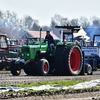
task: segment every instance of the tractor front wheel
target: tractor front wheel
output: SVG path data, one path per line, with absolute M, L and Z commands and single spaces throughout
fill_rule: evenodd
M 44 76 L 48 75 L 50 67 L 49 69 L 49 62 L 45 59 L 40 59 L 39 63 L 38 64 L 38 74 Z
M 20 63 L 16 64 L 15 65 L 15 61 L 12 61 L 11 64 L 11 71 L 12 75 L 16 76 L 20 75 L 21 71 Z

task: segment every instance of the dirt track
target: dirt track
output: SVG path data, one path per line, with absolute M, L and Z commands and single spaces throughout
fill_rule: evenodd
M 0 74 L 0 85 L 6 85 L 10 84 L 9 85 L 17 84 L 30 83 L 28 84 L 35 82 L 42 82 L 49 81 L 47 82 L 51 81 L 55 81 L 66 80 L 87 80 L 96 79 L 100 79 L 100 71 L 97 71 L 92 74 L 94 75 L 84 75 L 80 76 L 82 75 L 78 76 L 27 76 L 23 71 L 20 76 L 11 76 L 13 75 L 8 73 L 4 74 L 2 74 L 4 73 Z M 32 96 L 28 97 L 14 98 L 6 99 L 9 100 L 92 100 L 93 97 L 96 97 L 97 94 L 100 94 L 100 91 L 96 92 L 92 92 L 80 93 L 74 94 L 64 95 L 62 94 L 58 95 L 54 96 L 56 95 L 50 96 L 46 96 L 44 97 L 42 96 L 43 97 L 39 96 L 36 97 Z
M 63 94 L 58 95 L 46 96 L 34 96 L 36 97 L 32 96 L 28 97 L 17 98 L 3 99 L 4 100 L 96 100 L 96 99 L 92 99 L 92 98 L 96 98 L 96 95 L 100 93 L 98 92 L 94 92 L 96 93 L 82 93 L 84 94 L 80 93 L 79 94 L 75 94 L 61 95 Z M 98 100 L 100 100 L 100 99 L 97 99 Z
M 46 82 L 53 81 L 68 80 L 84 80 L 99 79 L 100 77 L 100 71 L 97 71 L 92 74 L 94 75 L 84 75 L 80 76 L 82 75 L 78 76 L 27 76 L 23 71 L 20 76 L 14 76 L 11 74 L 0 74 L 0 85 L 8 85 L 17 84 L 30 83 L 28 84 L 35 82 Z

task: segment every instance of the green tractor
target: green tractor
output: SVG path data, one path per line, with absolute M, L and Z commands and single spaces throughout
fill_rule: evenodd
M 36 42 L 32 45 L 25 45 L 21 47 L 22 60 L 23 58 L 24 60 L 22 63 L 20 60 L 16 62 L 13 62 L 12 67 L 11 73 L 14 75 L 19 75 L 21 74 L 16 72 L 19 70 L 20 72 L 21 66 L 22 64 L 23 66 L 24 72 L 28 75 L 40 75 L 45 76 L 49 74 L 56 75 L 75 75 L 84 74 L 84 54 L 81 49 L 80 46 L 74 44 L 73 41 L 73 33 L 76 29 L 78 31 L 80 30 L 80 26 L 56 26 L 60 31 L 61 29 L 61 38 L 60 42 L 57 43 L 56 46 L 53 47 L 53 50 L 51 54 L 48 44 L 48 43 L 41 42 L 41 35 L 42 29 L 40 29 L 40 42 Z M 64 37 L 63 39 L 64 34 L 71 34 L 72 36 L 72 42 L 70 42 L 64 41 Z

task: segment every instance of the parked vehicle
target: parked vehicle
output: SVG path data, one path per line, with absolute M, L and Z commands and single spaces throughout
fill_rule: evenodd
M 10 70 L 10 67 L 12 60 L 16 60 L 15 61 L 19 58 L 17 57 L 20 57 L 21 53 L 21 45 L 18 45 L 18 40 L 14 39 L 10 39 L 6 37 L 5 36 L 6 39 L 8 51 L 8 54 L 5 55 L 5 57 L 1 63 L 2 67 L 0 70 L 3 70 L 5 67 L 5 70 Z
M 95 35 L 93 36 L 93 39 L 92 39 L 93 41 L 90 41 L 91 44 L 93 45 L 89 45 L 90 46 L 82 47 L 82 49 L 84 51 L 85 54 L 85 64 L 89 64 L 91 66 L 91 68 L 90 67 L 87 69 L 87 71 L 90 71 L 92 69 L 92 71 L 96 71 L 97 69 L 100 68 L 100 45 L 99 45 L 99 41 L 97 41 L 97 38 L 100 38 L 100 35 Z M 92 43 L 91 42 L 92 42 Z M 89 68 L 90 68 L 90 69 Z
M 0 70 L 4 70 L 3 69 L 5 65 L 6 62 L 7 64 L 6 55 L 9 55 L 9 49 L 7 41 L 7 36 L 3 34 L 0 34 Z

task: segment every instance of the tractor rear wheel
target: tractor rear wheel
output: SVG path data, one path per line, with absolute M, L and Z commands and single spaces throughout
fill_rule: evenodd
M 82 52 L 79 46 L 75 45 L 71 45 L 70 47 L 69 45 L 65 51 L 64 58 L 64 68 L 67 76 L 68 75 L 79 75 L 82 69 L 83 61 L 83 57 Z
M 11 64 L 11 71 L 12 75 L 16 76 L 20 75 L 21 71 L 20 63 L 16 64 L 15 65 L 15 61 L 12 61 Z
M 63 59 L 64 55 L 65 46 L 57 46 L 54 59 L 54 66 L 55 70 L 53 74 L 56 75 L 64 75 Z
M 49 66 L 49 62 L 45 59 L 40 59 L 39 63 L 38 64 L 38 74 L 44 76 L 48 75 L 50 67 Z

